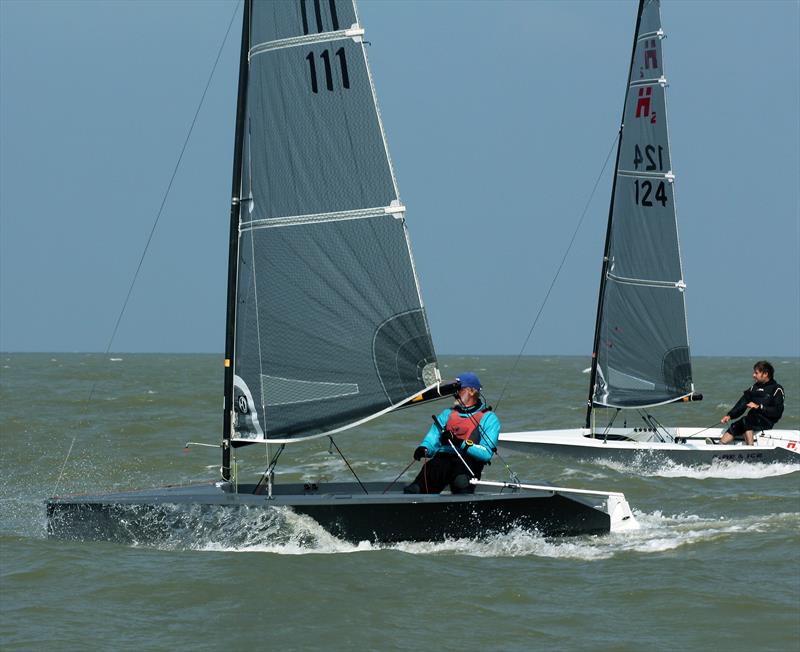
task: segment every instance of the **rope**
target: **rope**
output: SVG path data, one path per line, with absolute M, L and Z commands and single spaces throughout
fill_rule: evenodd
M 724 425 L 727 426 L 724 430 L 728 431 L 731 425 L 739 421 L 745 417 L 749 411 L 748 409 L 745 413 L 735 419 L 730 420 L 727 424 L 723 424 L 719 421 L 717 421 L 699 431 L 690 437 L 695 437 L 701 433 L 713 428 L 720 428 Z M 687 438 L 681 437 L 682 440 Z
M 228 37 L 240 4 L 238 2 L 235 7 L 216 57 L 184 142 L 152 227 L 130 284 L 124 301 L 103 355 L 108 355 L 118 330 L 149 247 L 166 203 L 169 194 L 192 133 L 212 79 Z M 75 443 L 77 435 L 73 435 L 68 451 L 53 489 L 52 495 L 56 494 Z M 81 417 L 85 416 L 97 386 L 97 379 L 92 386 Z
M 409 468 L 417 461 L 413 459 L 383 491 L 382 494 L 385 494 L 399 479 L 402 475 L 406 473 Z
M 620 133 L 616 133 L 604 163 L 598 176 L 568 245 L 544 298 L 539 308 L 538 312 L 518 354 L 511 371 L 509 373 L 498 399 L 495 403 L 495 411 L 497 411 L 512 377 L 524 352 L 547 302 L 576 238 L 577 234 L 581 227 L 593 197 L 616 144 Z
M 670 435 L 666 428 L 652 415 L 639 410 L 640 415 L 642 419 L 648 426 L 653 428 L 655 434 L 662 443 L 666 442 L 665 438 L 659 433 L 659 429 L 663 431 L 664 435 L 668 438 L 674 441 L 674 437 Z
M 269 463 L 265 471 L 256 486 L 253 492 L 255 495 L 259 495 L 259 490 L 263 483 L 268 479 L 273 472 L 276 465 L 279 457 L 285 448 L 285 444 L 282 444 L 274 455 L 272 459 Z
M 496 445 L 492 450 L 492 451 L 498 458 L 502 462 L 512 481 L 519 483 L 519 476 L 513 471 L 509 465 L 501 455 Z M 475 418 L 474 412 L 468 415 L 472 422 L 480 432 L 482 439 L 486 440 L 487 438 L 484 430 L 480 424 Z M 463 409 L 467 409 L 457 394 L 456 395 L 456 400 Z M 487 404 L 482 394 L 479 395 L 484 405 Z
M 336 450 L 342 458 L 343 460 L 366 495 L 368 492 L 366 488 L 360 480 L 352 467 L 346 458 L 336 444 L 331 436 L 329 436 L 330 443 Z
M 675 436 L 670 435 L 666 427 L 659 422 L 650 414 L 646 415 L 639 411 L 641 418 L 650 426 L 656 429 L 661 428 L 665 434 L 677 443 L 684 443 L 688 439 L 693 439 L 698 437 L 702 433 L 713 428 L 720 428 L 723 424 L 719 421 L 715 421 L 710 425 L 699 430 L 693 435 L 687 437 L 675 435 Z M 606 439 L 608 433 L 621 409 L 617 408 L 616 412 L 611 420 L 605 428 Z M 746 415 L 747 411 L 743 415 L 728 422 L 727 426 L 730 427 L 730 425 L 742 419 Z M 665 440 L 661 437 L 662 442 Z
M 620 408 L 617 408 L 615 413 L 610 421 L 605 428 L 604 435 L 604 442 L 608 442 L 608 436 L 609 432 L 621 410 Z M 592 434 L 593 438 L 595 438 L 593 431 Z

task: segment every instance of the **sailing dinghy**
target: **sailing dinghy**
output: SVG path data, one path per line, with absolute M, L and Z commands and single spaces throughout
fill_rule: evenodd
M 647 411 L 651 408 L 677 402 L 688 402 L 703 399 L 693 388 L 684 296 L 685 288 L 677 229 L 674 184 L 666 112 L 666 82 L 663 65 L 660 0 L 640 0 L 617 152 L 602 267 L 586 416 L 584 428 L 506 433 L 500 435 L 501 447 L 529 452 L 543 451 L 583 458 L 638 462 L 648 455 L 686 465 L 707 464 L 718 461 L 771 462 L 800 462 L 798 451 L 800 431 L 771 429 L 757 434 L 755 446 L 717 444 L 725 428 L 664 427 Z M 618 427 L 614 423 L 620 411 L 640 411 L 642 427 Z M 596 408 L 609 408 L 609 422 L 598 424 Z
M 410 495 L 402 493 L 402 484 L 349 482 L 282 484 L 274 482 L 274 468 L 284 447 L 307 439 L 329 437 L 403 406 L 452 395 L 459 386 L 442 383 L 412 259 L 406 225 L 365 53 L 364 34 L 353 2 L 345 0 L 277 2 L 245 0 L 241 52 L 230 224 L 221 480 L 200 485 L 92 495 L 54 497 L 47 502 L 49 532 L 55 536 L 141 540 L 164 521 L 157 515 L 176 506 L 204 510 L 288 509 L 310 517 L 335 536 L 351 541 L 393 542 L 482 536 L 518 527 L 535 529 L 545 535 L 575 535 L 633 528 L 637 525 L 623 494 L 511 482 L 476 482 L 475 494 Z M 272 460 L 259 482 L 240 482 L 236 457 L 240 448 L 265 447 Z

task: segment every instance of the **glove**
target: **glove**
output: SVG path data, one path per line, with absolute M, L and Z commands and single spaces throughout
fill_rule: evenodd
M 446 446 L 450 443 L 457 444 L 459 440 L 450 431 L 445 429 L 440 434 L 439 440 L 441 445 Z
M 427 449 L 422 446 L 418 446 L 413 453 L 413 457 L 416 462 L 427 456 Z

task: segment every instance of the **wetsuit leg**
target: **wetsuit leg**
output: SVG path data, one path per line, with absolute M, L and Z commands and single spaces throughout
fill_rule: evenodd
M 426 461 L 423 467 L 415 478 L 411 484 L 407 485 L 404 489 L 404 493 L 421 493 L 426 494 L 435 493 L 439 493 L 446 487 L 450 480 L 450 465 L 446 455 L 437 455 Z
M 756 433 L 763 430 L 771 429 L 773 424 L 764 416 L 752 409 L 739 423 L 743 424 L 742 427 L 742 432 L 749 430 L 756 432 Z
M 456 459 L 457 465 L 454 465 L 452 479 L 450 484 L 452 494 L 475 493 L 475 486 L 470 484 L 470 480 L 472 476 L 464 467 L 464 465 L 461 461 Z M 468 464 L 475 478 L 480 479 L 483 466 L 485 466 L 481 463 L 469 459 Z
M 469 477 L 464 473 L 455 476 L 450 485 L 451 492 L 454 494 L 469 494 L 474 493 L 475 487 L 469 483 Z
M 744 424 L 744 418 L 731 424 L 728 431 L 733 437 L 734 441 L 738 440 L 740 441 L 744 439 L 744 433 L 748 428 Z

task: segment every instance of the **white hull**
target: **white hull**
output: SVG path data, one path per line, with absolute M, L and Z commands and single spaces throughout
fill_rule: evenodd
M 544 452 L 590 460 L 594 459 L 615 460 L 626 462 L 640 461 L 646 456 L 652 456 L 656 460 L 667 460 L 686 465 L 709 464 L 720 461 L 729 461 L 762 463 L 783 462 L 800 464 L 800 430 L 772 430 L 757 434 L 754 446 L 750 447 L 738 442 L 732 445 L 721 445 L 716 443 L 725 430 L 718 428 L 674 427 L 655 431 L 642 428 L 612 428 L 591 435 L 591 430 L 584 428 L 574 429 L 501 433 L 498 444 L 503 448 L 530 453 Z

